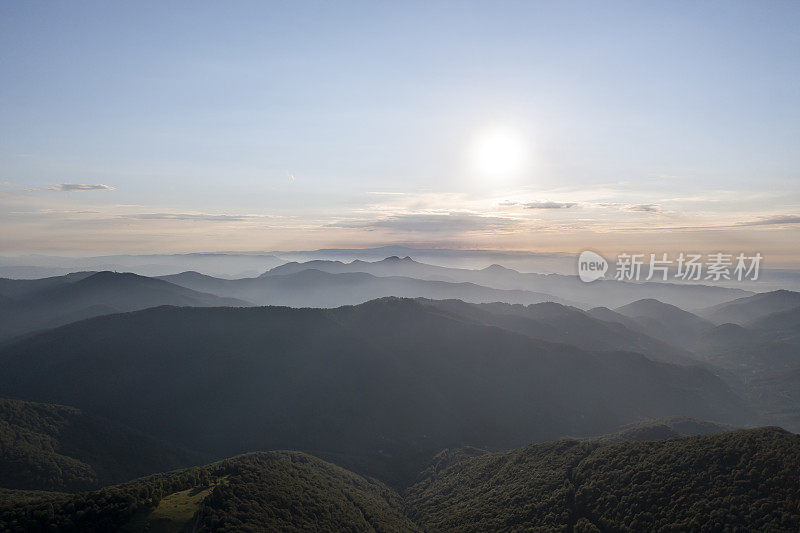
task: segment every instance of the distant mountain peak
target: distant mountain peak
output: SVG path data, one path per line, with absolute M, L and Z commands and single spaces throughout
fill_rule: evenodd
M 398 257 L 400 256 L 393 255 L 393 256 L 386 257 L 382 262 L 415 262 L 410 256 L 406 256 L 402 258 Z
M 122 280 L 126 281 L 137 280 L 148 280 L 146 281 L 155 280 L 157 283 L 161 281 L 143 276 L 130 272 L 118 272 L 106 270 L 94 273 L 78 281 L 77 283 L 86 284 L 116 280 Z
M 617 308 L 616 311 L 623 314 L 632 313 L 636 313 L 644 311 L 659 312 L 675 312 L 689 314 L 690 313 L 674 305 L 666 303 L 654 298 L 647 298 L 638 300 Z
M 704 309 L 700 314 L 719 324 L 730 322 L 742 325 L 763 318 L 775 312 L 786 311 L 800 306 L 800 292 L 782 289 L 773 291 L 760 293 L 726 302 Z
M 99 279 L 105 278 L 122 277 L 141 277 L 137 275 L 129 272 L 119 272 L 107 270 L 103 270 L 95 273 L 84 279 L 92 278 Z
M 510 269 L 499 264 L 493 264 L 491 265 L 486 267 L 482 269 L 480 269 L 484 272 L 498 272 L 496 273 L 505 272 L 515 272 L 514 270 Z
M 671 304 L 667 304 L 658 300 L 654 298 L 646 298 L 637 300 L 627 305 L 633 306 L 638 305 L 662 306 L 670 305 L 672 308 Z

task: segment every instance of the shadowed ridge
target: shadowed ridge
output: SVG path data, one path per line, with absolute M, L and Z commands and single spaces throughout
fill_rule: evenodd
M 34 331 L 57 326 L 95 316 L 117 312 L 131 311 L 164 305 L 193 306 L 247 306 L 252 304 L 241 299 L 222 297 L 186 288 L 164 280 L 142 276 L 131 273 L 119 273 L 104 271 L 91 274 L 73 282 L 61 282 L 30 294 L 0 308 L 0 341 Z
M 426 454 L 466 442 L 481 447 L 508 446 L 570 434 L 578 436 L 605 433 L 644 416 L 661 417 L 675 414 L 743 423 L 753 415 L 725 383 L 703 369 L 658 363 L 633 352 L 592 352 L 574 346 L 535 339 L 524 334 L 470 320 L 411 299 L 386 298 L 360 305 L 328 310 L 268 307 L 252 308 L 159 308 L 95 318 L 34 335 L 0 348 L 0 391 L 30 400 L 71 405 L 120 422 L 163 439 L 220 456 L 249 449 L 299 448 L 354 457 L 371 472 L 409 472 L 402 457 Z
M 744 325 L 776 312 L 785 311 L 800 307 L 800 292 L 781 289 L 769 292 L 756 294 L 752 296 L 741 298 L 704 309 L 700 311 L 700 315 L 718 324 L 729 322 Z

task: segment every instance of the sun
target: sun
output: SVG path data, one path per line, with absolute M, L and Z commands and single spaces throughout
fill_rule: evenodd
M 476 136 L 472 149 L 472 153 L 475 169 L 482 174 L 490 176 L 511 176 L 518 173 L 523 169 L 527 155 L 527 149 L 524 137 L 514 130 L 502 128 L 494 128 L 487 130 Z

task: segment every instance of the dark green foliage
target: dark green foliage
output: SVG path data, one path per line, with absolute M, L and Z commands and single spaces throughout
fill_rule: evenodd
M 471 447 L 442 451 L 406 492 L 404 499 L 386 486 L 300 452 L 251 453 L 204 466 L 149 477 L 94 492 L 71 495 L 28 493 L 14 497 L 17 504 L 0 506 L 0 531 L 114 531 L 157 505 L 162 498 L 183 490 L 212 487 L 196 516 L 195 524 L 203 531 L 415 531 L 516 531 L 520 530 L 627 531 L 726 531 L 749 530 L 796 531 L 800 528 L 800 437 L 774 427 L 656 441 L 607 444 L 597 440 L 568 440 L 530 445 L 519 449 L 492 453 Z
M 0 513 L 5 510 L 21 505 L 30 505 L 38 502 L 45 501 L 54 502 L 62 499 L 66 499 L 71 496 L 66 493 L 53 492 L 33 490 L 25 490 L 0 488 Z
M 0 511 L 0 531 L 40 532 L 57 530 L 65 532 L 92 531 L 115 531 L 130 520 L 138 511 L 155 506 L 163 496 L 182 490 L 208 484 L 214 476 L 224 475 L 231 471 L 233 464 L 230 460 L 205 467 L 197 467 L 172 473 L 155 475 L 122 485 L 114 486 L 92 492 L 80 493 L 66 497 L 60 496 L 47 501 L 41 499 Z
M 415 485 L 408 490 L 406 501 L 418 523 L 426 529 L 470 531 L 544 529 L 667 531 L 757 529 L 779 531 L 796 531 L 800 526 L 800 437 L 776 428 L 766 428 L 711 435 L 656 441 L 603 444 L 599 441 L 566 441 L 533 445 L 512 451 L 469 456 L 438 469 L 433 468 Z
M 259 453 L 242 462 L 237 471 L 207 497 L 202 514 L 202 531 L 343 531 L 412 531 L 417 528 L 403 513 L 401 500 L 397 494 L 377 481 L 366 479 L 341 468 L 308 455 L 296 452 Z
M 75 408 L 58 405 L 34 403 L 16 400 L 0 399 L 0 487 L 19 489 L 61 491 L 86 490 L 135 478 L 142 475 L 202 462 L 208 458 L 161 443 L 150 437 L 115 423 L 88 415 Z
M 402 513 L 401 500 L 397 494 L 377 481 L 369 480 L 308 455 L 297 452 L 270 452 L 248 454 L 200 467 L 147 477 L 133 482 L 96 491 L 68 496 L 55 496 L 50 500 L 37 500 L 0 511 L 0 531 L 115 531 L 132 520 L 140 512 L 154 507 L 166 495 L 219 481 L 201 508 L 197 522 L 204 531 L 261 531 L 265 530 L 300 531 L 311 529 L 327 531 L 385 531 L 414 530 L 415 526 Z
M 666 441 L 644 442 L 598 448 L 575 469 L 576 507 L 601 528 L 624 527 L 629 529 L 716 530 L 734 526 L 758 530 L 777 529 L 796 531 L 800 528 L 800 478 L 797 473 L 800 462 L 800 437 L 776 428 L 731 432 L 727 434 Z
M 497 531 L 533 526 L 550 529 L 565 528 L 570 522 L 570 513 L 574 492 L 570 479 L 571 470 L 595 447 L 597 443 L 569 440 L 531 445 L 521 449 L 505 452 L 464 455 L 461 460 L 448 460 L 427 470 L 422 479 L 408 490 L 406 500 L 417 521 L 426 528 L 437 530 Z

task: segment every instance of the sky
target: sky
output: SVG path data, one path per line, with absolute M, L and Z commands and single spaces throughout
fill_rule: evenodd
M 800 266 L 800 2 L 465 2 L 145 2 L 5 2 L 0 5 L 0 255 L 285 250 L 386 245 L 575 252 L 761 252 L 769 266 Z

